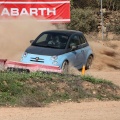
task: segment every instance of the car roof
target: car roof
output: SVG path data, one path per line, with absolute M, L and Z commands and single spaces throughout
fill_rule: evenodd
M 72 30 L 47 30 L 49 31 L 45 31 L 43 32 L 56 33 L 61 33 L 65 34 L 69 36 L 75 33 L 77 33 L 84 34 L 80 31 Z

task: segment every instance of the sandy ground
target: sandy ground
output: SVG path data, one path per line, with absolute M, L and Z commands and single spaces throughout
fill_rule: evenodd
M 74 120 L 120 120 L 120 102 L 116 101 L 110 101 L 104 102 L 95 100 L 95 101 L 90 102 L 72 103 L 67 103 L 57 104 L 55 103 L 44 108 L 10 108 L 5 107 L 0 108 L 0 120 Z M 0 58 L 5 58 L 13 60 L 19 60 L 22 54 L 28 45 L 30 45 L 29 40 L 33 39 L 42 31 L 50 29 L 57 29 L 56 27 L 48 23 L 37 23 L 33 20 L 28 21 L 20 20 L 21 21 L 8 22 L 0 23 L 0 37 L 1 35 L 0 44 Z M 93 64 L 90 70 L 86 71 L 86 74 L 92 75 L 96 77 L 106 79 L 111 81 L 120 86 L 120 41 L 110 41 L 108 42 L 98 41 L 94 39 L 92 42 L 90 39 L 89 43 L 93 50 L 95 55 L 94 59 Z M 73 71 L 78 73 L 79 74 L 81 73 L 77 71 Z
M 104 79 L 111 81 L 117 85 L 119 85 L 120 87 L 120 71 L 109 71 L 111 72 L 107 71 L 108 72 L 104 71 L 97 72 L 90 70 L 92 71 L 87 71 L 86 74 L 91 75 L 97 78 L 101 78 Z
M 3 120 L 120 120 L 120 102 L 110 101 L 112 102 L 102 102 L 98 101 L 100 102 L 91 102 L 73 103 L 66 103 L 50 105 L 49 107 L 41 108 L 0 108 L 0 119 Z

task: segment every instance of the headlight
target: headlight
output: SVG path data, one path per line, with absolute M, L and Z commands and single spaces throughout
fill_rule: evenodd
M 23 57 L 26 57 L 28 53 L 26 52 L 24 52 Z
M 53 56 L 50 58 L 54 61 L 58 59 L 58 56 Z

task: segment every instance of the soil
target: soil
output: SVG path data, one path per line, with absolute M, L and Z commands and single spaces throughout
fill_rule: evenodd
M 0 108 L 0 119 L 3 120 L 119 120 L 120 118 L 120 102 L 112 101 L 107 102 L 103 102 L 97 101 L 99 102 L 90 102 L 74 103 L 70 103 L 54 104 L 44 108 Z
M 55 103 L 43 108 L 26 108 L 20 107 L 22 108 L 1 107 L 0 110 L 0 119 L 3 120 L 74 120 L 120 120 L 120 101 L 103 101 L 105 102 L 95 100 L 95 101 L 76 103 Z M 1 35 L 0 44 L 0 57 L 19 61 L 21 54 L 25 51 L 26 47 L 30 45 L 29 41 L 34 38 L 42 31 L 50 29 L 57 29 L 55 26 L 48 23 L 39 23 L 32 19 L 28 22 L 28 20 L 23 20 L 22 18 L 22 20 L 15 22 L 17 21 L 11 22 L 13 21 L 7 22 L 0 22 L 0 37 Z M 120 86 L 120 41 L 119 40 L 109 41 L 100 41 L 93 39 L 95 40 L 88 40 L 89 43 L 94 53 L 94 59 L 93 64 L 90 70 L 87 70 L 85 74 L 93 75 L 93 76 L 109 80 L 116 84 Z M 81 74 L 81 72 L 74 69 L 74 71 L 73 72 L 77 74 Z

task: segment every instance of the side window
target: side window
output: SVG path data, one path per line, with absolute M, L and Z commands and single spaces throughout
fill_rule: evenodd
M 44 34 L 40 37 L 39 37 L 36 43 L 40 43 L 46 41 L 48 34 Z
M 72 45 L 78 45 L 76 46 L 80 45 L 80 40 L 78 35 L 75 35 L 71 37 L 69 45 L 69 49 Z
M 86 40 L 84 36 L 81 35 L 79 36 L 80 40 L 80 44 L 82 44 L 86 43 Z

